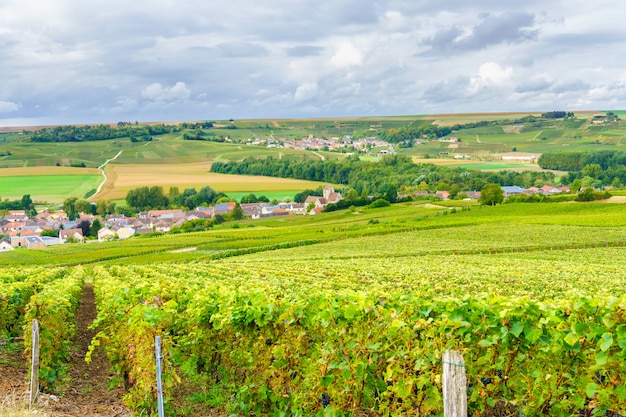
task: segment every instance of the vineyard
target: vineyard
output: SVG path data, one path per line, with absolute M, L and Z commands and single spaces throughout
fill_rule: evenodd
M 626 217 L 621 204 L 517 204 L 470 210 L 435 209 L 417 205 L 393 207 L 372 212 L 331 214 L 312 220 L 266 224 L 252 228 L 242 227 L 140 240 L 108 246 L 89 254 L 82 248 L 53 257 L 55 266 L 3 267 L 0 273 L 0 339 L 22 339 L 25 357 L 29 357 L 30 320 L 37 317 L 42 327 L 41 379 L 47 391 L 72 383 L 66 376 L 74 316 L 83 285 L 93 286 L 98 310 L 88 359 L 99 350 L 106 350 L 115 374 L 126 387 L 125 403 L 138 415 L 156 411 L 154 337 L 162 336 L 166 415 L 206 415 L 212 413 L 285 416 L 442 415 L 441 353 L 450 348 L 463 352 L 468 379 L 468 398 L 470 415 L 491 416 L 503 415 L 618 416 L 626 413 L 626 276 L 622 273 L 626 258 Z M 40 251 L 39 263 L 53 259 L 52 252 Z M 172 254 L 172 249 L 194 245 L 194 251 Z M 18 263 L 12 253 L 7 264 Z

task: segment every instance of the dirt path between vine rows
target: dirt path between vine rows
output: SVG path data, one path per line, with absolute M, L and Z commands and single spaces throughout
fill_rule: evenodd
M 47 401 L 49 405 L 43 409 L 55 416 L 89 416 L 112 417 L 133 416 L 131 412 L 122 404 L 123 389 L 119 387 L 109 389 L 108 385 L 113 376 L 110 372 L 111 365 L 103 349 L 96 349 L 93 354 L 91 363 L 85 363 L 85 356 L 92 339 L 96 332 L 87 328 L 96 318 L 96 311 L 94 294 L 92 286 L 87 285 L 84 289 L 81 301 L 76 316 L 76 334 L 71 343 L 76 347 L 72 352 L 69 367 L 71 381 L 57 401 Z
M 72 341 L 71 357 L 68 366 L 70 379 L 68 383 L 59 387 L 61 392 L 53 394 L 45 392 L 41 393 L 33 411 L 29 412 L 25 411 L 28 401 L 28 361 L 24 359 L 20 350 L 2 352 L 2 360 L 0 360 L 0 415 L 7 411 L 9 415 L 22 416 L 68 417 L 82 416 L 105 417 L 129 417 L 133 415 L 122 403 L 123 389 L 118 386 L 108 389 L 113 376 L 109 372 L 111 365 L 102 348 L 93 352 L 91 364 L 84 360 L 95 331 L 87 329 L 96 317 L 94 292 L 92 286 L 85 286 L 79 308 L 76 314 L 76 334 Z

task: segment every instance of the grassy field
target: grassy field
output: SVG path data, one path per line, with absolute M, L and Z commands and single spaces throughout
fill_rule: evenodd
M 33 201 L 58 202 L 69 196 L 83 197 L 89 191 L 96 188 L 102 180 L 100 173 L 96 169 L 59 167 L 33 167 L 29 168 L 8 168 L 0 171 L 0 196 L 4 199 L 19 199 L 25 194 L 30 194 Z

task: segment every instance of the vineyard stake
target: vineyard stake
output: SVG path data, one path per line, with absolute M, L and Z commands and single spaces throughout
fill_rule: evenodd
M 164 417 L 163 391 L 162 382 L 162 376 L 161 361 L 162 357 L 161 352 L 161 337 L 156 335 L 155 340 L 155 346 L 156 368 L 157 390 L 158 412 L 158 417 Z
M 444 417 L 467 417 L 467 382 L 465 364 L 462 354 L 458 351 L 452 350 L 447 350 L 443 355 L 442 361 L 443 363 L 443 376 L 442 380 L 443 386 L 444 412 Z
M 36 401 L 38 396 L 39 390 L 39 324 L 37 319 L 34 319 L 32 323 L 32 342 L 31 365 L 30 395 L 29 402 L 29 408 L 31 408 Z

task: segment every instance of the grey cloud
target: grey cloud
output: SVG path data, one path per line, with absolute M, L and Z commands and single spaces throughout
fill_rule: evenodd
M 0 97 L 0 116 L 46 118 L 60 122 L 83 122 L 131 120 L 181 120 L 214 118 L 338 116 L 493 110 L 518 110 L 540 105 L 547 108 L 573 108 L 575 104 L 599 108 L 604 104 L 619 108 L 625 88 L 608 82 L 623 78 L 624 33 L 615 9 L 593 6 L 567 7 L 543 1 L 506 2 L 499 0 L 429 2 L 421 0 L 338 0 L 333 2 L 268 0 L 231 0 L 228 4 L 203 0 L 187 0 L 183 2 L 137 0 L 131 3 L 114 0 L 93 2 L 20 0 L 0 3 L 0 51 L 4 58 L 0 76 L 4 81 Z M 334 66 L 331 60 L 342 48 L 352 50 L 359 65 Z M 487 62 L 508 73 L 505 82 L 494 83 L 480 70 Z M 294 93 L 299 88 L 300 103 L 293 105 Z M 425 52 L 415 56 L 416 46 Z
M 537 30 L 530 29 L 534 22 L 534 15 L 529 13 L 517 12 L 498 15 L 485 15 L 480 22 L 472 27 L 469 36 L 460 36 L 464 32 L 459 28 L 450 28 L 439 31 L 424 43 L 431 48 L 425 54 L 438 54 L 453 52 L 465 52 L 483 49 L 493 45 L 505 43 L 515 43 L 536 38 Z
M 523 93 L 534 92 L 548 89 L 553 83 L 543 78 L 534 79 L 522 82 L 516 87 L 515 92 L 518 93 Z
M 286 49 L 287 56 L 294 57 L 298 57 L 315 56 L 320 55 L 324 48 L 317 46 L 303 45 L 292 47 Z
M 242 42 L 230 42 L 228 43 L 222 43 L 216 46 L 216 48 L 220 53 L 222 57 L 241 58 L 258 57 L 267 56 L 268 52 L 266 48 L 261 45 Z
M 18 111 L 21 107 L 21 105 L 13 102 L 7 101 L 0 101 L 0 113 L 9 113 Z
M 442 103 L 457 100 L 464 95 L 464 89 L 469 85 L 469 79 L 461 77 L 447 81 L 442 81 L 432 84 L 426 88 L 422 96 L 422 99 L 429 103 Z
M 462 0 L 447 0 L 444 2 L 428 1 L 420 0 L 415 1 L 395 0 L 387 0 L 387 7 L 392 10 L 397 10 L 407 15 L 421 16 L 425 14 L 432 14 L 439 13 L 443 11 L 451 13 L 465 13 L 469 11 L 473 13 L 477 10 L 491 10 L 503 12 L 508 11 L 519 11 L 521 7 L 518 2 L 508 2 L 500 0 L 476 0 L 472 1 Z M 531 7 L 544 6 L 546 0 L 524 0 L 523 6 L 526 10 Z
M 590 87 L 590 85 L 580 80 L 573 80 L 571 81 L 560 82 L 552 87 L 551 91 L 558 94 L 563 93 L 575 92 L 588 90 Z

